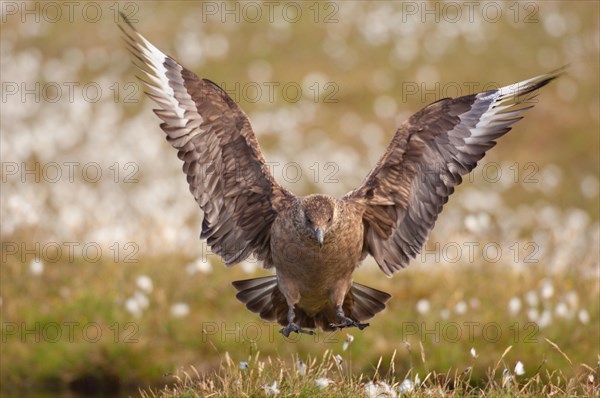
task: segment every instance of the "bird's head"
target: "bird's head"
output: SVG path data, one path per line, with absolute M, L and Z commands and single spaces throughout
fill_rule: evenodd
M 301 207 L 304 218 L 303 222 L 305 227 L 322 248 L 327 233 L 336 220 L 337 212 L 336 203 L 335 199 L 324 195 L 311 195 L 304 198 L 301 203 Z

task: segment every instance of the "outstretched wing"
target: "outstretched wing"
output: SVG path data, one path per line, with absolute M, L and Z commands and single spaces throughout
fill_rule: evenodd
M 191 191 L 204 214 L 201 237 L 206 239 L 213 252 L 221 256 L 228 266 L 241 261 L 253 253 L 268 267 L 272 266 L 270 252 L 270 228 L 278 212 L 288 201 L 293 199 L 293 195 L 277 184 L 268 169 L 248 119 L 244 113 L 222 89 L 208 80 L 200 78 L 160 51 L 136 31 L 124 17 L 126 25 L 120 25 L 130 50 L 135 57 L 134 62 L 143 74 L 139 77 L 148 90 L 146 94 L 160 106 L 153 111 L 163 120 L 161 127 L 166 134 L 167 141 L 177 150 Z
M 385 153 L 360 187 L 344 196 L 344 200 L 352 201 L 363 208 L 363 220 L 365 224 L 365 245 L 363 250 L 372 255 L 383 272 L 389 276 L 394 272 L 407 266 L 410 258 L 414 258 L 420 251 L 443 206 L 454 191 L 454 187 L 462 182 L 462 176 L 470 172 L 489 149 L 495 145 L 497 139 L 508 132 L 513 124 L 522 118 L 521 114 L 533 106 L 532 101 L 539 89 L 560 75 L 564 68 L 499 89 L 452 99 L 448 98 L 432 103 L 415 114 L 402 124 L 395 134 Z

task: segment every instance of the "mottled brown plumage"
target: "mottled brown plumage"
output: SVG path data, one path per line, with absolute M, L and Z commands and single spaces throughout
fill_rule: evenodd
M 271 175 L 246 115 L 222 89 L 208 80 L 200 78 L 157 49 L 128 24 L 121 27 L 148 89 L 148 94 L 161 107 L 154 112 L 164 121 L 161 125 L 170 144 L 177 149 L 191 191 L 204 214 L 201 237 L 230 266 L 254 254 L 268 268 L 275 267 L 275 275 L 234 282 L 238 299 L 264 319 L 280 322 L 284 336 L 294 332 L 312 333 L 312 327 L 327 330 L 353 326 L 363 328 L 369 324 L 363 323 L 385 307 L 389 294 L 353 282 L 352 273 L 366 255 L 372 255 L 383 272 L 388 276 L 407 265 L 421 249 L 444 204 L 465 175 L 473 169 L 488 149 L 518 121 L 539 88 L 559 76 L 562 69 L 507 87 L 452 99 L 442 99 L 422 109 L 399 127 L 382 157 L 360 187 L 338 200 L 324 195 L 297 197 L 280 186 Z

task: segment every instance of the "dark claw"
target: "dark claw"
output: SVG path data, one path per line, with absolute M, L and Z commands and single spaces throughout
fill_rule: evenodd
M 356 327 L 360 330 L 362 330 L 368 326 L 369 326 L 369 323 L 359 323 L 350 318 L 345 316 L 342 306 L 337 306 L 336 310 L 336 314 L 340 323 L 338 324 L 330 323 L 330 327 L 334 329 L 340 329 L 350 327 Z
M 290 333 L 294 332 L 299 333 L 305 333 L 303 334 L 313 335 L 315 331 L 304 329 L 303 329 L 296 324 L 295 323 L 291 323 L 286 327 L 281 329 L 280 332 L 282 334 L 286 337 L 289 337 Z
M 340 329 L 350 327 L 356 327 L 360 330 L 362 330 L 371 324 L 367 323 L 359 323 L 354 321 L 350 319 L 345 319 L 342 323 L 338 324 L 330 323 L 330 325 L 329 326 L 335 329 Z

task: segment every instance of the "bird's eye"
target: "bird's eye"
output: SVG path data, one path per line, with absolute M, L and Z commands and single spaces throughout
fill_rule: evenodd
M 329 223 L 331 223 L 332 219 L 332 217 L 329 217 L 328 222 Z

